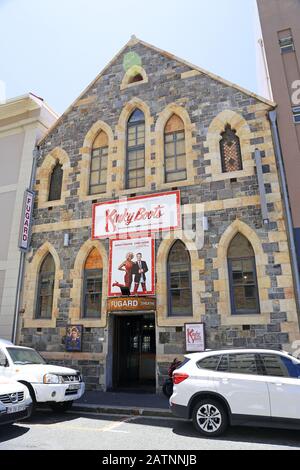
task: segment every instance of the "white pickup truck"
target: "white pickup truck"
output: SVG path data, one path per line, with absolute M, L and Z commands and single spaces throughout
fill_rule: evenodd
M 12 380 L 0 376 L 0 425 L 4 425 L 11 424 L 17 421 L 30 417 L 32 409 L 32 400 L 29 393 L 28 389 L 22 384 Z
M 55 411 L 63 412 L 71 408 L 74 400 L 78 399 L 84 394 L 85 386 L 80 373 L 76 370 L 64 367 L 47 364 L 40 354 L 34 349 L 15 345 L 8 341 L 0 339 L 0 376 L 12 379 L 25 385 L 28 389 L 34 405 L 38 403 L 47 403 Z

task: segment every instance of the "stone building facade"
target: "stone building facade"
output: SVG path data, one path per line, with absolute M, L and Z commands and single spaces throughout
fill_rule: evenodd
M 156 390 L 160 390 L 169 362 L 185 353 L 184 323 L 205 322 L 206 347 L 266 347 L 291 349 L 292 342 L 300 337 L 289 249 L 275 156 L 267 113 L 275 104 L 133 37 L 95 80 L 67 110 L 40 143 L 40 156 L 36 177 L 36 196 L 31 251 L 27 254 L 23 299 L 24 313 L 20 320 L 19 342 L 34 347 L 50 361 L 77 367 L 83 372 L 88 388 L 98 390 L 117 388 L 115 377 L 115 363 L 118 347 L 116 340 L 116 316 L 107 311 L 109 240 L 92 240 L 92 203 L 180 189 L 181 206 L 192 210 L 196 203 L 202 205 L 208 224 L 202 248 L 195 247 L 182 230 L 173 231 L 171 239 L 155 234 L 155 257 L 156 311 L 147 314 L 155 326 L 155 376 Z M 192 300 L 192 310 L 188 315 L 170 314 L 169 258 L 175 240 L 183 241 L 190 261 L 189 293 Z M 137 108 L 144 116 L 144 182 L 142 187 L 128 188 L 126 174 L 127 123 Z M 98 254 L 97 269 L 101 270 L 101 311 L 98 317 L 83 317 L 84 278 L 87 261 L 95 249 Z M 171 181 L 166 181 L 165 152 L 165 129 L 168 124 L 180 133 L 179 121 L 184 133 L 184 151 L 186 166 L 178 181 L 171 175 Z M 247 242 L 254 264 L 252 275 L 253 286 L 232 288 L 236 267 L 229 271 L 229 252 L 237 235 Z M 94 143 L 101 133 L 105 133 L 107 145 L 105 180 L 100 193 L 90 194 L 90 174 Z M 53 284 L 50 313 L 43 318 L 39 313 L 38 301 L 41 270 L 45 259 L 50 253 L 53 267 Z M 66 327 L 71 324 L 83 325 L 82 352 L 65 352 Z M 264 184 L 268 211 L 268 223 L 264 223 L 254 153 L 257 148 L 261 151 Z M 49 201 L 49 187 L 54 168 L 59 164 L 61 169 L 61 190 L 59 199 Z M 250 311 L 233 311 L 232 292 L 248 296 Z M 236 167 L 234 147 L 239 142 L 242 161 Z M 221 147 L 220 142 L 227 128 L 233 140 Z M 221 153 L 227 158 L 227 172 L 222 164 Z M 69 241 L 64 244 L 66 233 Z

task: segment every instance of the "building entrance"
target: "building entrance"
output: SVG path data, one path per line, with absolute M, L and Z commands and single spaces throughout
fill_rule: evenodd
M 146 314 L 148 315 L 115 316 L 114 359 L 114 388 L 121 389 L 137 389 L 147 391 L 155 391 L 155 364 L 156 352 L 155 329 L 155 318 L 154 314 Z

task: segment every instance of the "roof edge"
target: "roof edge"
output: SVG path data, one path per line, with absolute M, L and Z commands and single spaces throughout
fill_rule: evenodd
M 48 130 L 44 137 L 38 142 L 38 146 L 42 145 L 49 135 L 59 124 L 68 113 L 85 94 L 101 77 L 110 66 L 124 51 L 128 47 L 133 46 L 139 43 L 171 59 L 181 63 L 199 72 L 212 78 L 212 79 L 234 88 L 243 93 L 254 98 L 272 108 L 277 107 L 276 103 L 269 100 L 234 83 L 189 62 L 177 56 L 142 40 L 133 35 L 130 39 L 113 57 L 105 67 L 100 72 L 68 107 Z

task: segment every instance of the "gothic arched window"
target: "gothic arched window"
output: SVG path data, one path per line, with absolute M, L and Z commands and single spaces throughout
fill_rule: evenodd
M 173 114 L 168 121 L 165 127 L 164 134 L 165 158 L 165 182 L 172 182 L 185 180 L 187 178 L 186 161 L 185 138 L 185 131 L 184 124 L 181 118 L 175 114 Z
M 141 187 L 145 186 L 145 120 L 144 113 L 139 109 L 135 109 L 128 120 L 127 131 L 127 147 L 126 170 L 126 188 L 128 189 Z
M 85 318 L 98 318 L 101 316 L 102 294 L 102 278 L 103 268 L 102 259 L 98 250 L 95 247 L 90 253 L 85 263 L 84 272 L 84 284 L 83 307 L 83 311 L 82 316 Z
M 90 177 L 89 192 L 90 195 L 97 194 L 106 193 L 107 174 L 108 154 L 108 138 L 107 134 L 103 131 L 101 131 L 96 138 L 93 144 L 91 159 Z
M 172 246 L 169 253 L 167 265 L 168 285 L 168 296 L 169 316 L 193 316 L 192 297 L 191 268 L 191 262 L 189 254 L 183 242 L 177 240 Z
M 240 140 L 238 136 L 236 135 L 236 131 L 232 129 L 228 123 L 225 128 L 225 131 L 221 133 L 222 138 L 220 142 L 221 159 L 222 163 L 222 169 L 223 173 L 232 172 L 238 171 L 243 169 L 242 162 L 242 157 L 241 153 Z
M 53 169 L 50 179 L 49 194 L 48 200 L 50 201 L 54 201 L 62 199 L 61 198 L 62 187 L 63 175 L 63 170 L 62 165 L 58 162 Z
M 251 244 L 242 234 L 238 233 L 233 239 L 229 247 L 227 256 L 228 260 L 230 290 L 232 314 L 256 314 L 260 313 L 259 304 L 259 300 L 257 280 L 256 270 L 255 255 Z
M 54 283 L 55 279 L 55 265 L 53 257 L 50 253 L 48 253 L 41 265 L 41 266 L 38 278 L 38 288 L 37 301 L 36 318 L 47 319 L 51 319 L 52 315 L 53 303 Z

